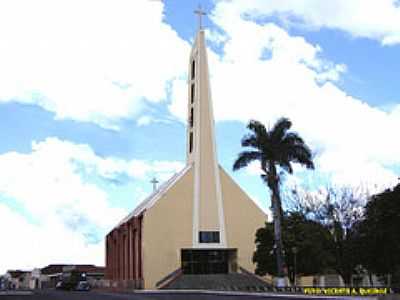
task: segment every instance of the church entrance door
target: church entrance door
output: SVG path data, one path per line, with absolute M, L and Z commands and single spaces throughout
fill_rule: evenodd
M 236 272 L 236 265 L 237 249 L 181 249 L 181 258 L 182 270 L 184 274 L 223 274 Z

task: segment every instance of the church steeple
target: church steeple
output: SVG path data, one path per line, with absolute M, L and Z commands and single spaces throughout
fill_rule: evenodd
M 213 274 L 237 272 L 239 266 L 254 273 L 252 258 L 254 251 L 254 232 L 265 224 L 266 216 L 218 164 L 216 150 L 214 121 L 204 29 L 200 26 L 189 59 L 188 88 L 187 164 L 181 171 L 159 186 L 156 186 L 157 180 L 153 179 L 153 193 L 143 201 L 106 236 L 106 278 L 119 286 L 128 283 L 136 288 L 159 289 L 170 283 L 165 280 L 179 268 L 183 274 Z M 198 16 L 204 16 L 203 12 L 199 9 Z M 168 242 L 164 241 L 169 236 Z
M 222 247 L 226 247 L 226 237 L 219 168 L 217 159 L 213 111 L 209 78 L 209 73 L 205 37 L 205 33 L 201 26 L 200 20 L 199 29 L 190 56 L 189 67 L 188 90 L 188 116 L 187 139 L 187 164 L 192 164 L 194 168 L 194 191 L 193 234 L 193 247 L 201 248 Z M 208 240 L 211 236 L 212 242 L 208 241 L 203 245 L 204 239 Z M 201 10 L 196 11 L 200 16 L 204 14 Z

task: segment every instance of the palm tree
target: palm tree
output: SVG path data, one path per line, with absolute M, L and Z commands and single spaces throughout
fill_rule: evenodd
M 280 194 L 281 174 L 278 174 L 278 167 L 291 174 L 293 173 L 292 163 L 299 163 L 309 169 L 314 169 L 311 150 L 304 142 L 302 138 L 296 133 L 288 131 L 292 125 L 291 121 L 286 118 L 280 118 L 275 124 L 271 130 L 267 130 L 261 122 L 252 119 L 246 127 L 252 132 L 242 137 L 241 146 L 252 148 L 240 153 L 233 166 L 234 171 L 246 167 L 249 163 L 259 160 L 262 172 L 261 177 L 263 181 L 269 188 L 271 192 L 271 201 L 273 213 L 274 229 L 274 235 L 276 251 L 277 265 L 277 274 L 278 278 L 284 277 L 284 264 L 282 252 L 283 248 L 282 243 L 281 230 L 282 208 Z

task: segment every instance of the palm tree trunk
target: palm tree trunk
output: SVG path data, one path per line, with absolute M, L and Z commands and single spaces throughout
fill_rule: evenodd
M 282 226 L 282 214 L 281 201 L 279 191 L 279 182 L 276 173 L 276 168 L 272 167 L 271 174 L 272 177 L 270 182 L 271 184 L 272 195 L 273 215 L 274 221 L 273 219 L 274 225 L 274 236 L 276 249 L 277 267 L 277 277 L 285 277 L 284 270 L 283 245 L 282 240 L 282 234 L 281 230 Z
M 282 235 L 281 230 L 281 214 L 280 212 L 281 210 L 279 202 L 280 202 L 279 195 L 278 198 L 276 194 L 271 197 L 273 198 L 274 206 L 274 213 L 273 211 L 274 217 L 274 236 L 276 249 L 277 265 L 277 269 L 278 277 L 283 277 L 284 275 L 284 271 L 283 266 L 284 268 L 283 253 Z

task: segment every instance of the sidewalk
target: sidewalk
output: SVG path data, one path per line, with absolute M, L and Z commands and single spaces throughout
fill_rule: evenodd
M 6 296 L 23 295 L 31 295 L 34 293 L 31 291 L 24 291 L 12 290 L 9 290 L 5 291 L 0 291 L 0 296 Z

